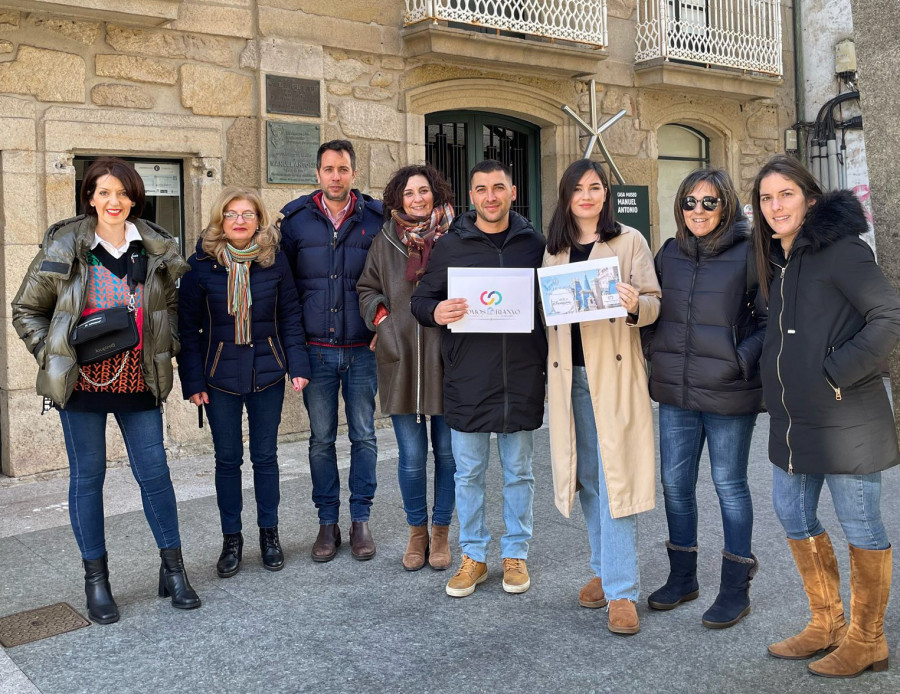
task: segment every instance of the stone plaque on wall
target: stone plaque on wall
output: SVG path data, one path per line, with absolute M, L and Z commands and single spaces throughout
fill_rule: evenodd
M 320 81 L 273 75 L 266 75 L 266 113 L 317 117 L 321 117 L 320 90 Z
M 267 181 L 271 183 L 316 184 L 315 170 L 316 153 L 320 144 L 320 126 L 312 124 L 274 122 L 268 121 L 267 126 Z

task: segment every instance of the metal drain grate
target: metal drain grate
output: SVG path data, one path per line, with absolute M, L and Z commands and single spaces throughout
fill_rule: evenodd
M 14 614 L 0 618 L 0 643 L 5 649 L 33 642 L 89 626 L 90 622 L 66 603 L 58 603 L 53 605 Z

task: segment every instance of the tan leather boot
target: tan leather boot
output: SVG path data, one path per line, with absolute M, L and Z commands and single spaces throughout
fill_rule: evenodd
M 855 677 L 870 668 L 875 672 L 887 670 L 889 662 L 889 650 L 883 629 L 884 614 L 889 597 L 892 571 L 892 548 L 881 550 L 867 550 L 850 546 L 851 621 L 845 637 L 834 652 L 807 666 L 811 673 L 824 677 L 839 678 Z
M 810 606 L 811 618 L 805 629 L 797 635 L 769 646 L 768 651 L 773 656 L 785 659 L 806 659 L 824 651 L 829 652 L 841 642 L 847 630 L 840 592 L 840 580 L 837 563 L 829 536 L 824 533 L 804 540 L 787 540 L 803 582 Z
M 433 525 L 432 528 L 429 564 L 433 570 L 444 570 L 450 567 L 452 562 L 451 552 L 449 544 L 449 526 L 445 526 Z
M 402 560 L 403 567 L 408 571 L 416 571 L 424 567 L 428 553 L 429 541 L 428 528 L 427 524 L 420 526 L 409 526 L 410 535 L 407 547 Z

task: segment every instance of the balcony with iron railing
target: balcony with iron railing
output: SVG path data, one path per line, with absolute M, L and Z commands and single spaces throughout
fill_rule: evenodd
M 772 95 L 779 84 L 782 73 L 782 21 L 780 0 L 637 0 L 637 15 L 635 65 L 639 85 L 647 86 L 671 85 L 678 87 L 694 86 L 722 92 L 723 85 L 730 84 L 735 93 L 753 98 Z M 697 82 L 699 70 L 705 70 L 708 77 Z
M 460 62 L 476 61 L 507 65 L 561 75 L 589 74 L 596 70 L 599 61 L 607 57 L 607 15 L 606 0 L 405 0 L 404 27 L 404 40 L 408 56 L 428 56 L 445 61 Z

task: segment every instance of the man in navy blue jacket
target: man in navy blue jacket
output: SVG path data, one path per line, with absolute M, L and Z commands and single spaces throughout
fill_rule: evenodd
M 321 189 L 293 201 L 282 209 L 281 233 L 283 249 L 291 265 L 300 297 L 311 366 L 311 381 L 302 393 L 310 423 L 309 458 L 313 487 L 312 497 L 318 511 L 320 529 L 312 550 L 312 560 L 323 563 L 333 559 L 341 542 L 339 523 L 340 486 L 335 445 L 338 421 L 338 392 L 342 392 L 351 445 L 349 481 L 351 526 L 350 537 L 352 557 L 365 561 L 375 556 L 375 544 L 367 524 L 375 491 L 377 453 L 374 418 L 377 383 L 375 355 L 368 347 L 373 337 L 360 314 L 356 284 L 363 269 L 371 242 L 382 226 L 382 204 L 352 188 L 356 175 L 356 156 L 351 142 L 335 139 L 321 145 L 317 153 L 316 176 Z

